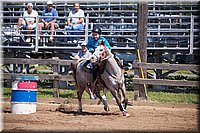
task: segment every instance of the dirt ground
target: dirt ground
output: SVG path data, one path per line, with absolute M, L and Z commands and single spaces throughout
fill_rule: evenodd
M 83 100 L 83 114 L 81 115 L 76 113 L 77 107 L 77 99 L 72 99 L 68 100 L 64 99 L 57 100 L 53 99 L 37 99 L 37 109 L 36 113 L 28 114 L 12 114 L 10 110 L 10 99 L 3 99 L 2 103 L 3 107 L 3 132 L 68 132 L 111 132 L 130 132 L 134 131 L 141 132 L 159 132 L 163 131 L 168 132 L 199 132 L 199 119 L 198 117 L 199 113 L 199 109 L 198 105 L 190 104 L 164 104 L 152 102 L 129 102 L 130 104 L 127 109 L 127 110 L 130 115 L 129 117 L 123 116 L 116 105 L 114 101 L 109 101 L 110 110 L 107 114 L 104 110 L 102 104 L 97 105 L 98 100 L 94 100 L 86 99 Z

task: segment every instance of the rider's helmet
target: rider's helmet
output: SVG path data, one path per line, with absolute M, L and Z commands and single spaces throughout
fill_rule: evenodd
M 99 27 L 94 27 L 92 31 L 93 32 L 100 34 L 102 33 L 101 28 Z

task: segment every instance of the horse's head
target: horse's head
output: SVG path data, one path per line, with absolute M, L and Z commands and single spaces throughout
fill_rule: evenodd
M 103 42 L 104 41 L 100 42 L 96 49 L 95 50 L 95 51 L 92 56 L 91 58 L 91 62 L 99 62 L 99 63 L 103 61 L 104 60 L 105 60 L 111 56 L 111 52 L 109 50 Z

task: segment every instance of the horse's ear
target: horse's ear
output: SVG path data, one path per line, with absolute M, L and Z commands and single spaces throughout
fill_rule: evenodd
M 101 44 L 101 45 L 105 46 L 105 44 L 102 39 Z
M 102 41 L 104 40 L 102 40 L 98 42 L 98 46 L 102 46 L 101 45 L 105 46 L 104 42 Z

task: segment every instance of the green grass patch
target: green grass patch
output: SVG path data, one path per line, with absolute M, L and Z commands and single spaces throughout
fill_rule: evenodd
M 187 93 L 175 93 L 159 92 L 155 92 L 149 91 L 148 94 L 148 96 L 151 100 L 152 101 L 164 103 L 186 103 L 199 104 L 199 94 Z M 48 89 L 38 88 L 37 94 L 37 98 L 53 98 L 53 89 Z M 75 90 L 72 90 L 60 89 L 60 97 L 63 98 L 77 98 L 77 95 Z M 3 92 L 2 96 L 7 98 L 11 97 L 11 88 L 3 88 Z M 129 100 L 132 100 L 133 98 L 133 91 L 127 91 L 127 93 Z M 85 91 L 82 97 L 84 99 L 88 99 L 90 98 L 88 94 Z M 113 97 L 110 92 L 109 90 L 107 93 L 107 99 L 112 99 Z
M 165 103 L 186 103 L 199 104 L 199 94 L 185 93 L 175 93 L 159 92 L 148 92 L 148 96 L 150 97 L 151 101 L 155 101 Z

